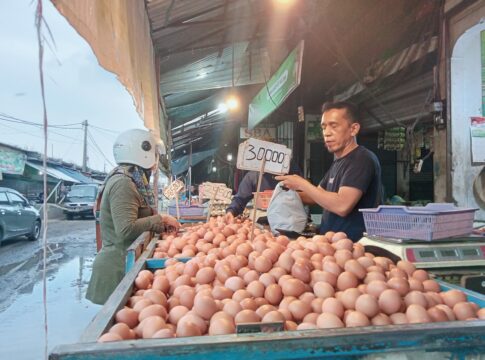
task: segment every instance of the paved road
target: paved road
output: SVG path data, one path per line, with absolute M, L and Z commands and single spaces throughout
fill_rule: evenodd
M 92 264 L 95 254 L 95 233 L 93 220 L 53 220 L 48 223 L 47 248 L 47 285 L 48 349 L 51 350 L 56 344 L 76 342 L 83 330 L 101 307 L 91 303 L 84 298 L 91 271 Z M 2 242 L 0 252 L 0 359 L 15 359 L 19 360 L 42 359 L 44 355 L 45 338 L 44 332 L 43 287 L 42 277 L 43 259 L 43 240 L 32 242 L 22 238 Z

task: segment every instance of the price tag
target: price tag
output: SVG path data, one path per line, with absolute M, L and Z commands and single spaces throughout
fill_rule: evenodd
M 169 199 L 173 199 L 176 198 L 178 193 L 184 189 L 184 183 L 180 180 L 174 180 L 170 185 L 166 187 L 163 191 L 164 196 Z
M 264 172 L 280 175 L 289 173 L 291 154 L 291 150 L 283 145 L 251 138 L 239 145 L 237 161 L 237 169 L 260 171 L 262 161 L 265 159 L 265 163 Z
M 255 333 L 270 333 L 275 332 L 284 331 L 284 322 L 272 322 L 270 323 L 248 323 L 240 324 L 236 325 L 236 334 Z
M 228 188 L 225 184 L 221 183 L 204 182 L 204 183 L 200 185 L 199 189 L 199 193 L 203 199 L 212 199 L 216 195 L 214 199 L 219 200 L 230 200 L 232 196 L 232 189 Z

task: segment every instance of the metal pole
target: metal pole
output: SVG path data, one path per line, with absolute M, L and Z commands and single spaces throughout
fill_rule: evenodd
M 87 139 L 88 121 L 86 120 L 84 120 L 82 124 L 84 129 L 84 137 L 83 156 L 82 171 L 85 172 L 87 171 Z

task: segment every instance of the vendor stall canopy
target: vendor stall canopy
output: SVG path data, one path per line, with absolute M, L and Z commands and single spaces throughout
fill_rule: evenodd
M 109 9 L 115 9 L 131 28 L 134 22 L 129 16 L 145 19 L 148 24 L 137 28 L 143 30 L 147 27 L 151 38 L 162 110 L 160 131 L 163 139 L 166 130 L 173 160 L 186 156 L 192 143 L 192 153 L 211 154 L 214 148 L 225 146 L 236 148 L 239 135 L 239 127 L 247 124 L 247 110 L 252 98 L 262 89 L 289 53 L 304 39 L 304 46 L 301 84 L 277 110 L 260 124 L 263 125 L 297 121 L 297 107 L 303 105 L 306 114 L 318 114 L 323 101 L 331 99 L 349 99 L 363 105 L 365 110 L 363 128 L 368 131 L 412 121 L 421 116 L 429 116 L 427 106 L 436 96 L 436 82 L 432 68 L 437 65 L 439 42 L 438 31 L 444 0 L 175 0 L 144 0 L 144 14 L 140 14 L 140 1 L 55 0 L 56 6 L 69 18 L 65 7 L 74 8 L 73 3 L 80 3 L 79 8 L 104 7 L 99 16 L 109 20 Z M 239 111 L 227 111 L 219 106 L 230 95 L 239 97 Z M 140 79 L 147 79 L 141 63 L 134 62 L 132 68 L 140 72 Z M 154 114 L 154 107 L 148 107 L 153 91 L 143 98 L 146 110 Z M 135 87 L 141 91 L 151 90 L 148 79 L 145 86 Z M 99 48 L 99 52 L 108 55 L 109 51 Z M 124 6 L 127 12 L 119 11 Z

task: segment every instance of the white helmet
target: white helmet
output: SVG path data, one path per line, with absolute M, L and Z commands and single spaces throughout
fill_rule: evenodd
M 153 167 L 157 160 L 156 153 L 160 154 L 164 150 L 163 142 L 155 137 L 152 133 L 146 130 L 138 129 L 131 129 L 120 134 L 115 141 L 113 148 L 113 154 L 117 164 L 133 164 L 141 167 L 145 169 L 149 169 Z

